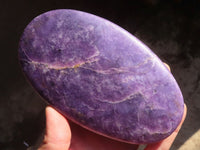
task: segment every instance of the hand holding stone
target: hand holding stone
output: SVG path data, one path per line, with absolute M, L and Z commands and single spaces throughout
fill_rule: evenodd
M 19 59 L 23 70 L 26 76 L 32 85 L 43 98 L 52 106 L 69 119 L 87 129 L 94 132 L 116 140 L 134 144 L 146 144 L 160 141 L 170 136 L 180 123 L 184 110 L 184 104 L 182 94 L 173 76 L 156 55 L 151 50 L 135 37 L 120 27 L 109 21 L 100 17 L 80 11 L 63 9 L 61 10 L 56 10 L 45 13 L 33 19 L 30 24 L 26 27 L 20 41 L 19 50 Z

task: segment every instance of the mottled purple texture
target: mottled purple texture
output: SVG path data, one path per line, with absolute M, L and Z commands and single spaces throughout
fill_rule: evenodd
M 184 106 L 182 94 L 175 80 L 171 74 L 155 54 L 147 47 L 136 38 L 120 27 L 102 18 L 83 12 L 72 10 L 62 10 L 56 10 L 45 13 L 37 17 L 26 27 L 20 41 L 19 50 L 19 59 L 24 72 L 30 82 L 43 98 L 63 113 L 67 117 L 86 128 L 112 138 L 132 143 L 149 143 L 158 141 L 170 135 L 181 121 Z

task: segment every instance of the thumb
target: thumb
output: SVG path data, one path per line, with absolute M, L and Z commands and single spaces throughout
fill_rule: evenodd
M 47 106 L 46 109 L 46 132 L 43 143 L 42 144 L 39 149 L 40 150 L 68 150 L 70 145 L 71 137 L 71 131 L 68 122 L 64 116 L 63 116 L 53 108 L 49 106 Z

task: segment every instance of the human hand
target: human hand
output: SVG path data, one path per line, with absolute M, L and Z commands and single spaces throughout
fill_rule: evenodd
M 137 149 L 138 145 L 129 144 L 116 141 L 110 139 L 94 133 L 87 130 L 77 125 L 76 124 L 66 120 L 67 119 L 52 107 L 48 106 L 46 108 L 46 133 L 42 144 L 39 149 L 40 150 L 132 150 Z
M 71 130 L 69 124 L 69 123 L 64 116 L 63 116 L 53 108 L 49 106 L 46 109 L 46 132 L 43 143 L 39 149 L 40 150 L 95 150 L 130 150 L 137 149 L 137 145 L 134 145 L 120 142 L 109 139 L 91 132 L 84 129 L 73 123 L 70 123 L 71 127 Z M 171 146 L 177 135 L 185 119 L 186 115 L 186 104 L 184 107 L 184 112 L 183 117 L 181 122 L 175 131 L 167 138 L 157 143 L 146 145 L 148 146 L 144 149 L 147 150 L 168 150 Z

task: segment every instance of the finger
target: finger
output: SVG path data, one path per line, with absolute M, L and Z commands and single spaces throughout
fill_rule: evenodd
M 171 70 L 168 64 L 164 62 L 163 61 L 164 64 L 171 73 Z
M 64 116 L 63 116 L 53 108 L 49 106 L 46 109 L 46 132 L 43 143 L 39 150 L 68 150 L 70 145 L 71 137 L 71 131 L 68 122 L 65 118 Z
M 149 144 L 145 149 L 146 150 L 169 150 L 178 133 L 186 117 L 187 109 L 186 105 L 184 103 L 184 111 L 182 119 L 179 125 L 176 129 L 169 137 L 158 143 L 153 144 Z

